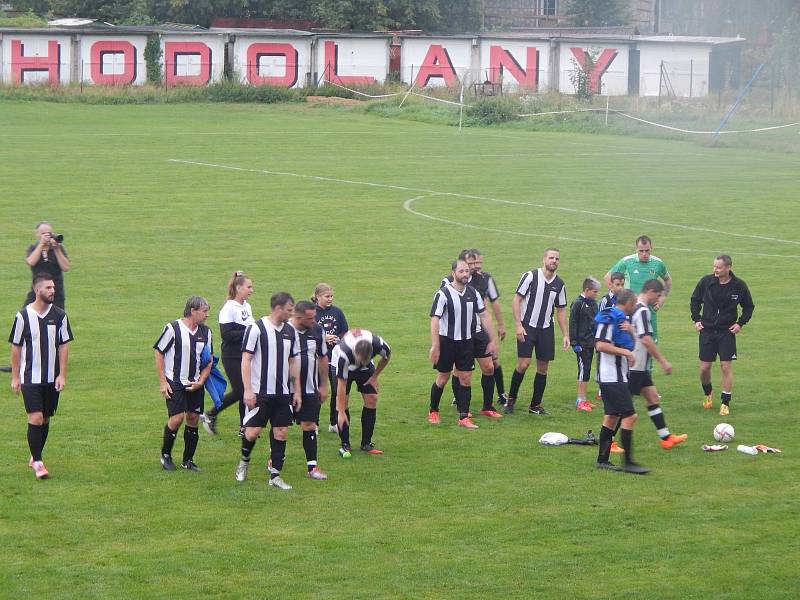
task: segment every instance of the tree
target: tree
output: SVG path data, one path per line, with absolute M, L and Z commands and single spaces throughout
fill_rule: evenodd
M 630 18 L 627 3 L 623 0 L 567 0 L 565 14 L 573 26 L 616 26 L 629 24 Z

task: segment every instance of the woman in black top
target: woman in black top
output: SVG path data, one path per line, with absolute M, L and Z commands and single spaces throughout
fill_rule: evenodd
M 323 330 L 329 356 L 340 339 L 349 329 L 347 321 L 342 310 L 333 305 L 333 288 L 325 283 L 319 283 L 315 288 L 314 293 L 311 298 L 316 307 L 316 321 Z M 330 409 L 329 432 L 338 432 L 336 406 L 336 380 L 334 372 L 334 366 L 331 362 L 329 366 L 330 394 Z
M 65 295 L 63 277 L 63 273 L 70 270 L 71 264 L 63 245 L 58 241 L 49 222 L 43 221 L 37 225 L 35 232 L 38 237 L 38 242 L 29 246 L 27 250 L 26 262 L 31 269 L 33 277 L 42 272 L 51 276 L 55 284 L 55 296 L 53 304 L 64 310 L 65 303 Z M 27 305 L 35 300 L 35 295 L 31 289 L 28 294 L 25 303 Z

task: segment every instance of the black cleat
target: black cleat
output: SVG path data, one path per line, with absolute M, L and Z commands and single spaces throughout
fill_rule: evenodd
M 597 461 L 596 468 L 600 470 L 621 471 L 622 468 L 611 463 L 607 461 L 603 462 Z
M 544 407 L 540 405 L 536 406 L 530 406 L 529 409 L 529 413 L 531 414 L 535 414 L 543 416 L 548 416 L 551 414 L 547 411 L 546 411 Z
M 504 406 L 507 404 L 508 398 L 506 394 L 499 394 L 497 398 L 497 402 L 500 406 Z
M 644 475 L 650 472 L 650 469 L 634 462 L 630 462 L 623 465 L 622 470 L 628 473 Z
M 592 444 L 596 444 L 598 442 L 597 441 L 592 431 L 593 430 L 588 430 L 586 437 L 586 441 Z
M 173 461 L 171 456 L 168 454 L 161 454 L 160 462 L 164 470 L 171 471 L 175 471 L 176 467 Z
M 186 470 L 189 471 L 197 472 L 201 472 L 201 469 L 190 459 L 191 460 L 186 460 L 182 462 L 181 467 Z

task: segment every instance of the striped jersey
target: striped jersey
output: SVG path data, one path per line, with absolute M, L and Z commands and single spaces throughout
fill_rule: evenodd
M 627 383 L 629 366 L 627 358 L 622 356 L 597 351 L 597 365 L 596 369 L 597 381 L 600 383 Z M 597 326 L 595 337 L 595 342 L 604 341 L 614 345 L 614 325 L 611 323 L 608 324 L 602 323 Z
M 610 291 L 603 295 L 598 304 L 598 312 L 614 306 L 616 306 L 616 295 Z
M 439 317 L 439 335 L 456 341 L 469 340 L 473 338 L 474 334 L 480 330 L 478 315 L 485 310 L 483 300 L 475 288 L 467 284 L 462 292 L 460 292 L 450 282 L 435 293 L 429 317 Z
M 372 347 L 372 358 L 379 355 L 385 359 L 390 359 L 391 350 L 388 344 L 379 336 L 365 329 L 350 329 L 342 338 L 335 348 L 331 357 L 331 363 L 336 371 L 337 377 L 346 381 L 351 373 L 358 371 L 369 371 L 371 363 L 365 366 L 357 364 L 354 350 L 356 345 L 360 340 L 364 339 L 370 342 Z
M 636 340 L 636 345 L 634 350 L 635 362 L 631 369 L 635 371 L 644 371 L 649 370 L 649 353 L 640 340 L 644 336 L 654 337 L 649 306 L 637 301 L 636 309 L 631 318 L 631 323 L 634 329 L 634 336 Z
M 52 303 L 46 313 L 41 315 L 34 310 L 32 304 L 28 304 L 16 314 L 9 339 L 10 343 L 21 348 L 20 383 L 25 385 L 46 384 L 54 383 L 60 372 L 58 356 L 60 346 L 74 340 L 66 313 Z
M 537 329 L 546 329 L 552 326 L 554 307 L 559 308 L 566 307 L 567 303 L 566 289 L 563 280 L 555 274 L 551 280 L 546 280 L 543 268 L 528 271 L 523 274 L 515 292 L 523 298 L 521 306 L 521 323 Z
M 298 354 L 300 362 L 300 380 L 302 388 L 301 393 L 310 395 L 319 393 L 319 361 L 328 355 L 327 345 L 324 341 L 324 330 L 316 324 L 312 327 L 302 331 L 293 326 L 297 336 L 298 348 Z M 289 386 L 293 391 L 293 386 Z
M 181 318 L 165 325 L 160 336 L 153 347 L 164 356 L 164 374 L 167 380 L 187 386 L 199 379 L 201 370 L 201 355 L 207 345 L 213 356 L 212 334 L 210 329 L 205 325 L 200 323 L 195 330 L 190 330 Z
M 221 358 L 241 358 L 242 341 L 246 327 L 254 322 L 252 308 L 246 300 L 241 304 L 234 299 L 228 299 L 220 310 L 218 320 L 220 326 L 221 344 Z
M 485 302 L 488 300 L 494 303 L 500 296 L 494 279 L 488 272 L 481 272 L 479 273 L 473 273 L 468 280 L 468 284 L 475 288 Z M 450 275 L 442 279 L 440 286 L 441 287 L 453 282 L 453 276 Z
M 297 333 L 290 324 L 284 323 L 277 328 L 267 317 L 263 317 L 247 327 L 243 340 L 242 351 L 253 355 L 251 363 L 251 389 L 257 396 L 290 395 L 290 382 L 289 361 L 298 354 L 298 344 Z

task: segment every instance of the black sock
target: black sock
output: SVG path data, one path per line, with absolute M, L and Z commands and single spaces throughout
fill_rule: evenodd
M 184 437 L 185 447 L 183 457 L 183 462 L 192 460 L 196 450 L 199 438 L 198 428 L 186 425 L 184 428 Z
M 729 392 L 721 392 L 720 396 L 722 404 L 726 405 L 726 406 L 730 404 L 731 398 L 731 393 Z
M 710 395 L 712 392 L 713 388 L 711 383 L 701 383 L 703 391 L 705 395 Z
M 42 424 L 42 441 L 41 445 L 43 449 L 46 444 L 49 432 L 49 422 Z
M 619 431 L 621 427 L 621 423 L 622 419 L 620 418 L 618 418 L 615 426 L 613 432 L 613 436 L 617 436 L 616 435 Z
M 496 365 L 494 368 L 494 373 L 495 385 L 497 392 L 499 396 L 503 396 L 505 393 L 505 387 L 503 374 L 501 365 Z
M 524 373 L 521 373 L 514 369 L 511 380 L 509 392 L 509 398 L 516 399 L 521 385 L 525 375 Z
M 375 408 L 371 408 L 363 407 L 361 417 L 362 431 L 361 446 L 366 445 L 371 443 L 376 421 L 377 411 Z
M 481 375 L 481 386 L 483 394 L 483 410 L 490 410 L 493 408 L 494 392 L 494 386 L 495 384 L 494 375 Z
M 469 414 L 469 409 L 471 401 L 471 386 L 459 386 L 459 395 L 457 398 L 457 404 L 459 412 L 459 418 L 462 419 L 467 418 Z
M 599 463 L 609 462 L 611 444 L 613 437 L 613 430 L 602 425 L 600 433 L 599 440 L 598 464 Z
M 430 396 L 430 412 L 438 412 L 441 398 L 443 393 L 444 389 L 437 386 L 434 382 L 431 387 Z
M 31 455 L 34 461 L 42 461 L 42 450 L 43 446 L 42 439 L 42 425 L 35 425 L 28 423 L 27 438 Z
M 162 455 L 171 455 L 173 447 L 177 434 L 177 430 L 171 430 L 168 425 L 165 425 L 163 436 Z
M 303 430 L 303 446 L 306 457 L 308 469 L 310 472 L 317 464 L 317 436 L 315 430 L 307 431 Z
M 660 438 L 664 439 L 668 437 L 670 433 L 667 427 L 665 417 L 659 404 L 655 404 L 647 407 L 648 413 L 655 427 Z
M 621 428 L 620 434 L 620 438 L 624 449 L 624 455 L 626 464 L 629 464 L 633 462 L 632 457 L 632 429 Z
M 456 404 L 458 403 L 459 391 L 461 385 L 459 379 L 454 376 L 451 379 L 451 386 L 453 394 L 454 399 L 456 400 Z
M 256 443 L 257 438 L 251 441 L 246 438 L 244 435 L 241 439 L 241 460 L 248 462 L 250 461 L 251 453 Z
M 272 438 L 270 443 L 271 445 L 271 459 L 270 478 L 273 479 L 279 475 L 284 463 L 286 443 L 286 441 Z
M 348 408 L 345 412 L 347 419 L 347 423 L 343 426 L 339 427 L 339 434 L 342 446 L 350 447 L 349 425 L 350 417 L 350 413 Z
M 546 374 L 542 374 L 537 372 L 534 379 L 531 407 L 536 407 L 541 404 L 546 386 L 547 376 Z

